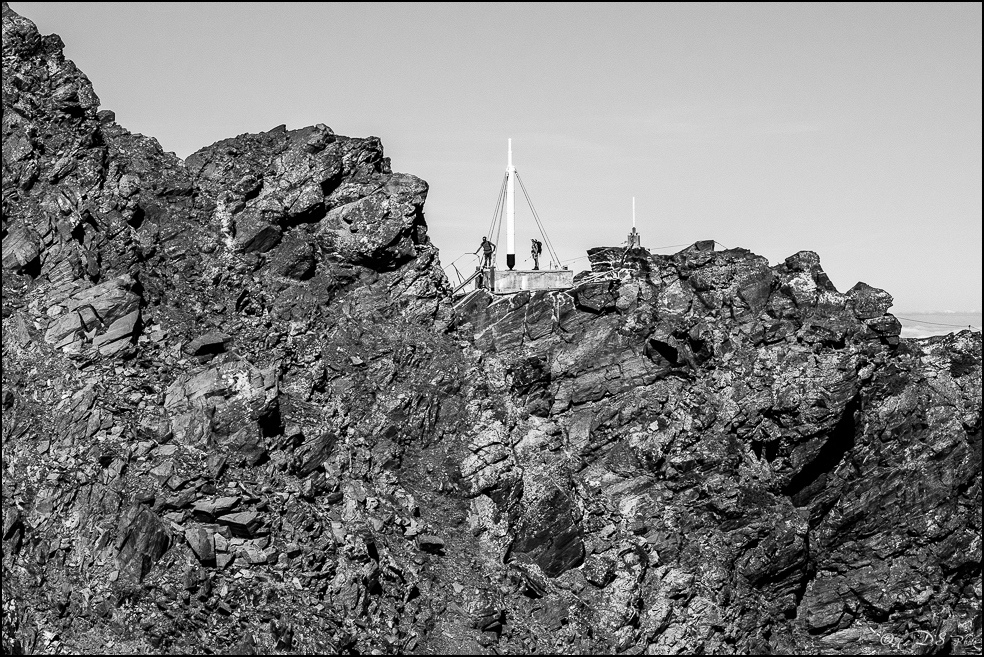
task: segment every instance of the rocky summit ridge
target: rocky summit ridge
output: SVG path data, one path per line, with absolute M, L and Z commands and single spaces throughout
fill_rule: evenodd
M 3 3 L 2 589 L 4 653 L 151 653 L 680 653 L 980 653 L 981 623 L 981 335 L 967 331 L 923 340 L 900 339 L 890 294 L 861 283 L 841 294 L 824 274 L 817 255 L 803 250 L 775 266 L 743 249 L 717 251 L 706 241 L 667 257 L 639 249 L 599 248 L 571 290 L 453 296 L 424 223 L 425 181 L 392 170 L 377 138 L 345 138 L 324 125 L 226 138 L 181 161 L 153 140 L 120 127 L 53 35 L 46 36 Z

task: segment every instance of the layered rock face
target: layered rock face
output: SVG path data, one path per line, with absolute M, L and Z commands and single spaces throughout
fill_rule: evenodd
M 603 248 L 590 251 L 592 266 L 569 291 L 452 297 L 423 218 L 426 182 L 392 171 L 378 140 L 342 137 L 324 125 L 228 138 L 181 161 L 152 140 L 121 128 L 62 50 L 62 43 L 3 5 L 3 649 L 10 652 L 356 652 L 364 653 L 619 652 L 974 652 L 981 629 L 981 336 L 968 332 L 916 341 L 901 340 L 888 293 L 860 283 L 840 294 L 807 250 L 776 266 L 742 249 L 719 252 L 704 241 L 668 258 L 639 249 Z

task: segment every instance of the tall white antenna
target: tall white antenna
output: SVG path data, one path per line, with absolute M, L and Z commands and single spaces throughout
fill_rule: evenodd
M 641 237 L 636 229 L 635 197 L 632 197 L 632 229 L 628 237 L 627 242 L 628 248 L 635 248 L 641 246 Z
M 506 235 L 507 239 L 506 250 L 506 264 L 511 271 L 515 265 L 515 169 L 512 162 L 512 158 L 511 137 L 508 144 L 507 185 L 506 212 Z

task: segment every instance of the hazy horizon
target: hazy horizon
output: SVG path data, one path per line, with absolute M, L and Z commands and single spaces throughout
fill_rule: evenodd
M 801 250 L 813 250 L 841 292 L 860 280 L 890 292 L 903 313 L 981 310 L 981 4 L 636 5 L 632 4 L 409 4 L 11 3 L 11 7 L 66 42 L 66 54 L 90 78 L 104 108 L 114 110 L 122 127 L 157 138 L 164 148 L 183 157 L 220 139 L 286 124 L 292 129 L 323 122 L 342 135 L 380 136 L 395 170 L 415 174 L 430 183 L 425 217 L 444 266 L 475 249 L 490 222 L 505 165 L 506 139 L 512 137 L 515 163 L 563 260 L 580 258 L 588 247 L 619 244 L 630 230 L 633 195 L 643 245 L 665 254 L 678 250 L 655 248 L 709 239 L 764 255 L 774 264 Z M 517 198 L 517 261 L 527 258 L 533 223 Z
M 979 312 L 969 312 L 965 313 L 955 312 L 932 313 L 924 312 L 896 311 L 894 309 L 890 311 L 898 318 L 902 325 L 901 337 L 910 338 L 917 338 L 948 334 L 970 328 L 980 332 L 984 323 L 984 315 Z
M 979 315 L 983 313 L 980 309 L 954 310 L 895 310 L 893 307 L 893 312 L 905 314 L 928 315 Z

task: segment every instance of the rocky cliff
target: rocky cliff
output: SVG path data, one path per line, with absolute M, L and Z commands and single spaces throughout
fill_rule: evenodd
M 860 283 L 841 294 L 807 250 L 776 266 L 742 248 L 718 252 L 706 241 L 666 258 L 639 249 L 597 248 L 572 290 L 494 297 L 482 291 L 453 299 L 424 223 L 425 181 L 393 171 L 378 140 L 343 137 L 324 125 L 230 138 L 182 160 L 117 124 L 54 35 L 46 36 L 3 4 L 3 648 L 5 652 L 397 652 L 850 653 L 979 652 L 981 629 L 981 335 L 968 332 L 916 341 L 901 340 L 888 293 Z

